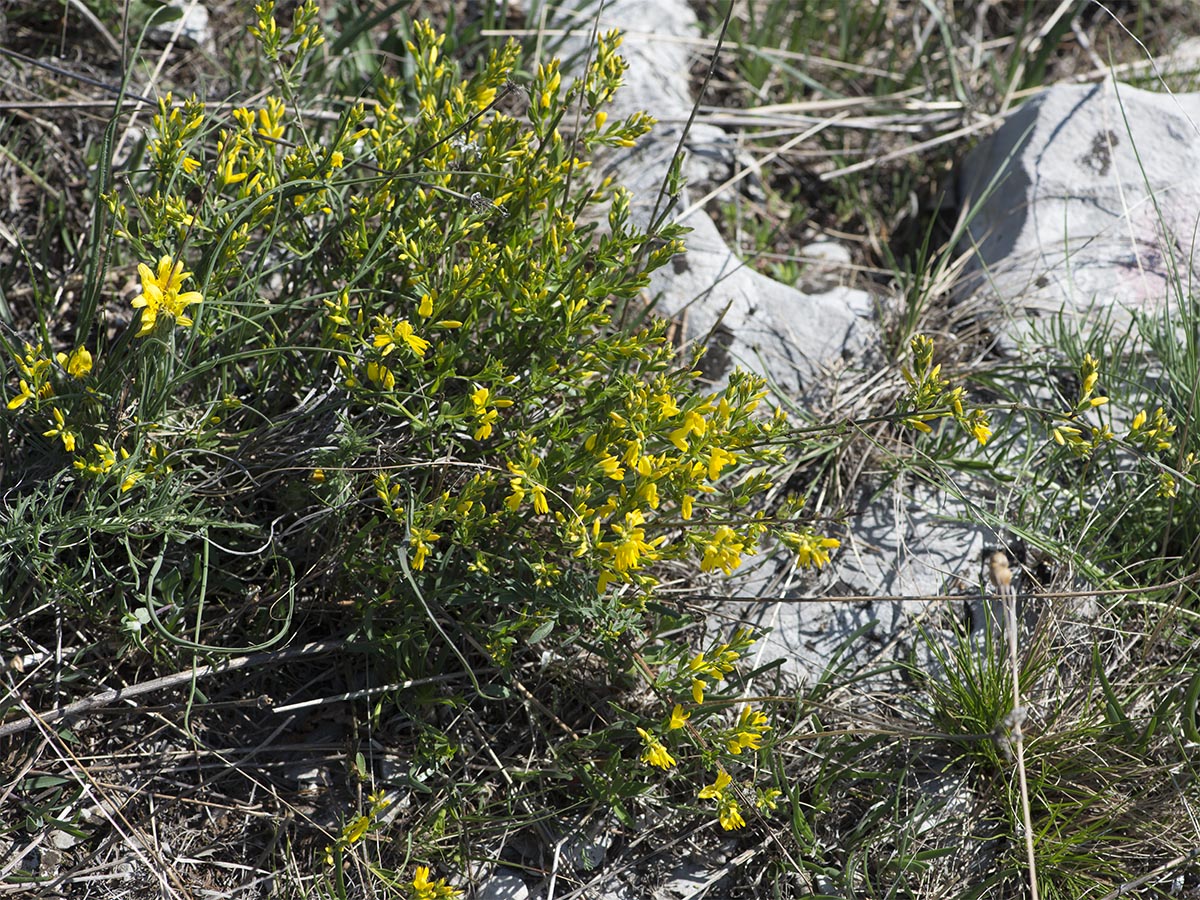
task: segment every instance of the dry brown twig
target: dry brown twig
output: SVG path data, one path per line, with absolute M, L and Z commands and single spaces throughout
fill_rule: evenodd
M 990 578 L 1000 594 L 1005 614 L 1005 624 L 1012 681 L 1013 709 L 1009 717 L 1009 733 L 1007 737 L 1013 748 L 1018 778 L 1031 896 L 1032 900 L 1039 900 L 1032 822 L 1025 767 L 1022 725 L 1027 713 L 1022 704 L 1019 680 L 1019 672 L 1017 618 L 1017 600 L 1013 582 L 1013 574 L 1006 554 L 1002 551 L 995 551 L 989 561 Z

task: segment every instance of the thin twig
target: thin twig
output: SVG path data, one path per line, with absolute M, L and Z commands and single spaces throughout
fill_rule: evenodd
M 39 721 L 46 724 L 154 691 L 170 688 L 212 675 L 225 673 L 244 668 L 278 663 L 299 657 L 330 652 L 345 646 L 346 641 L 324 641 L 279 651 L 258 653 L 209 665 L 200 666 L 123 688 L 107 690 L 59 708 L 0 725 L 0 738 L 23 732 Z
M 1098 900 L 1114 900 L 1132 891 L 1155 878 L 1176 867 L 1196 859 L 1200 854 L 1200 849 L 1196 849 L 1183 854 L 1135 879 L 1123 883 Z

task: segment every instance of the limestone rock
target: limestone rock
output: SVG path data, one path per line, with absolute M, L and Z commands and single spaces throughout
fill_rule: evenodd
M 206 52 L 212 52 L 215 47 L 208 8 L 196 0 L 170 0 L 165 5 L 173 11 L 173 18 L 159 17 L 156 24 L 152 25 L 148 32 L 148 38 L 156 44 L 165 45 L 173 41 L 178 46 L 188 48 L 199 48 Z
M 530 892 L 523 879 L 518 873 L 510 869 L 496 869 L 492 875 L 477 891 L 475 895 L 479 900 L 528 900 Z
M 997 132 L 970 153 L 961 170 L 959 192 L 964 215 L 971 215 L 964 249 L 977 248 L 969 290 L 992 299 L 1014 322 L 1000 327 L 1010 341 L 1028 332 L 1028 320 L 1062 311 L 1080 326 L 1095 321 L 1100 311 L 1111 311 L 1117 324 L 1128 323 L 1131 312 L 1159 310 L 1172 294 L 1171 284 L 1196 282 L 1195 251 L 1200 198 L 1200 94 L 1174 95 L 1148 92 L 1110 81 L 1095 85 L 1053 87 L 1022 105 Z
M 703 209 L 689 210 L 698 192 L 689 189 L 671 212 L 693 232 L 686 237 L 687 253 L 654 275 L 649 291 L 657 300 L 657 313 L 681 320 L 685 339 L 709 346 L 701 367 L 707 377 L 719 384 L 736 365 L 762 375 L 785 394 L 803 394 L 849 358 L 859 355 L 874 339 L 875 300 L 866 292 L 838 286 L 808 294 L 753 270 L 729 248 Z M 598 27 L 601 33 L 615 27 L 627 33 L 620 52 L 629 62 L 625 89 L 618 93 L 611 115 L 622 115 L 648 109 L 661 123 L 635 147 L 605 159 L 602 171 L 633 191 L 634 214 L 640 225 L 648 224 L 694 100 L 689 92 L 690 40 L 700 34 L 695 14 L 684 0 L 647 4 L 634 0 L 616 0 L 604 4 Z M 693 126 L 684 144 L 690 158 L 685 173 L 693 185 L 713 175 L 714 160 L 729 159 L 729 140 L 720 128 Z M 557 26 L 571 29 L 556 52 L 581 61 L 593 28 L 594 4 L 555 21 Z
M 916 622 L 932 629 L 945 624 L 945 616 L 966 616 L 967 606 L 950 598 L 957 594 L 978 593 L 984 547 L 999 545 L 998 537 L 982 526 L 966 524 L 963 505 L 931 489 L 902 490 L 897 485 L 864 506 L 849 522 L 848 533 L 833 564 L 815 578 L 795 572 L 790 554 L 782 553 L 734 579 L 737 595 L 764 598 L 759 603 L 728 603 L 723 611 L 770 633 L 754 647 L 756 664 L 783 659 L 782 673 L 810 685 L 834 662 L 857 671 L 917 652 L 922 666 L 930 668 L 925 645 L 911 628 Z

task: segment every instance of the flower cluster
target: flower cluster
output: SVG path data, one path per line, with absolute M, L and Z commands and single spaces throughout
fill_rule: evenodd
M 782 531 L 779 535 L 780 541 L 796 554 L 796 563 L 798 568 L 821 568 L 831 561 L 830 551 L 837 549 L 840 545 L 840 540 L 817 534 L 811 526 L 803 526 L 798 529 Z
M 414 878 L 408 886 L 410 900 L 454 900 L 454 898 L 460 897 L 462 892 L 448 885 L 443 877 L 434 881 L 430 879 L 430 868 L 426 866 L 418 866 L 415 871 Z
M 747 704 L 743 708 L 735 725 L 724 734 L 722 738 L 729 752 L 735 755 L 740 755 L 743 749 L 757 750 L 761 748 L 761 743 L 764 731 L 770 730 L 767 715 Z
M 324 860 L 327 866 L 334 866 L 338 865 L 344 853 L 378 827 L 380 816 L 392 801 L 381 793 L 373 793 L 368 796 L 369 807 L 365 812 L 356 816 L 344 825 L 334 844 L 325 847 Z
M 734 792 L 731 788 L 733 778 L 722 768 L 718 773 L 715 782 L 702 788 L 697 795 L 700 800 L 711 800 L 716 801 L 718 820 L 722 828 L 726 830 L 734 830 L 744 827 L 746 823 L 741 814 L 740 805 Z
M 142 291 L 132 302 L 133 308 L 141 310 L 141 323 L 135 336 L 140 338 L 151 334 L 162 315 L 182 326 L 191 326 L 194 322 L 186 312 L 189 306 L 202 302 L 203 298 L 200 292 L 192 291 L 180 292 L 184 282 L 193 274 L 184 271 L 182 262 L 174 259 L 170 256 L 163 256 L 159 259 L 156 271 L 144 264 L 139 264 L 138 270 L 141 281 Z
M 1099 376 L 1099 361 L 1088 352 L 1080 365 L 1079 374 L 1080 387 L 1078 396 L 1070 409 L 1055 416 L 1055 424 L 1051 426 L 1051 435 L 1055 443 L 1066 448 L 1076 457 L 1085 458 L 1090 456 L 1100 447 L 1113 441 L 1115 436 L 1107 424 L 1091 425 L 1084 421 L 1083 416 L 1089 411 L 1108 403 L 1107 396 L 1096 396 L 1095 391 Z
M 644 744 L 641 760 L 645 763 L 666 770 L 676 765 L 676 760 L 667 750 L 658 737 L 643 729 L 638 726 L 637 731 Z
M 719 683 L 734 670 L 737 662 L 756 640 L 749 628 L 738 628 L 729 640 L 716 645 L 708 651 L 701 651 L 680 667 L 680 675 L 685 675 L 691 682 L 691 697 L 697 705 L 703 704 L 708 681 Z
M 764 734 L 771 729 L 767 714 L 745 703 L 735 721 L 728 723 L 722 710 L 723 702 L 705 704 L 705 692 L 709 679 L 715 684 L 724 681 L 756 639 L 749 629 L 739 628 L 730 638 L 679 662 L 672 674 L 660 676 L 657 683 L 662 691 L 684 693 L 690 686 L 690 697 L 696 707 L 690 710 L 681 702 L 676 703 L 660 726 L 635 728 L 641 740 L 640 762 L 666 771 L 675 768 L 679 762 L 668 747 L 667 741 L 677 745 L 681 734 L 686 733 L 705 747 L 712 748 L 732 766 L 745 750 L 758 751 L 762 749 Z M 721 767 L 715 783 L 701 789 L 698 795 L 701 800 L 716 800 L 718 821 L 728 831 L 745 825 L 737 795 L 738 789 L 725 767 Z M 757 788 L 757 807 L 765 811 L 774 810 L 780 792 L 773 788 Z M 702 758 L 710 761 L 714 750 L 710 749 L 702 752 Z
M 1144 409 L 1135 415 L 1125 440 L 1147 452 L 1163 452 L 1171 449 L 1173 436 L 1177 427 L 1166 415 L 1160 406 L 1150 417 Z
M 941 365 L 933 363 L 934 343 L 928 336 L 918 335 L 911 339 L 912 366 L 901 369 L 909 390 L 897 401 L 897 409 L 903 424 L 925 433 L 933 431 L 929 422 L 951 416 L 962 429 L 982 445 L 987 443 L 992 434 L 989 418 L 985 409 L 964 409 L 965 390 L 961 387 L 950 388 L 950 382 L 941 376 Z
M 147 147 L 153 169 L 161 182 L 170 183 L 177 172 L 181 171 L 189 175 L 195 173 L 202 163 L 191 155 L 200 136 L 204 120 L 204 104 L 193 95 L 180 106 L 176 105 L 172 94 L 169 92 L 158 100 L 158 112 L 151 118 L 155 136 L 148 142 Z M 153 199 L 160 203 L 165 202 L 166 196 L 157 192 Z M 177 195 L 165 195 L 177 200 Z

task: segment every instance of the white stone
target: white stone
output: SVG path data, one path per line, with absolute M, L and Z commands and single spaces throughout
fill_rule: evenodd
M 76 836 L 68 832 L 56 829 L 49 832 L 47 836 L 48 844 L 57 850 L 66 850 L 76 845 L 80 841 Z
M 972 215 L 964 248 L 976 247 L 968 289 L 993 300 L 1013 323 L 1000 326 L 1012 340 L 1028 333 L 1028 320 L 1062 311 L 1078 327 L 1096 321 L 1099 311 L 1112 311 L 1118 324 L 1128 323 L 1132 311 L 1159 311 L 1172 295 L 1172 284 L 1196 282 L 1194 251 L 1200 211 L 1200 94 L 1157 94 L 1109 81 L 1091 86 L 1055 86 L 1022 105 L 997 132 L 968 155 L 960 176 L 960 207 Z
M 477 900 L 528 900 L 530 892 L 521 876 L 514 871 L 500 868 L 474 893 Z
M 179 47 L 197 47 L 210 53 L 214 48 L 214 41 L 207 8 L 196 0 L 170 0 L 165 6 L 179 10 L 179 17 L 151 26 L 147 36 L 157 44 L 165 45 L 173 39 Z
M 940 615 L 965 615 L 966 607 L 946 597 L 970 592 L 981 584 L 983 547 L 999 545 L 998 537 L 985 527 L 963 523 L 963 507 L 929 488 L 905 490 L 895 485 L 851 519 L 834 563 L 815 576 L 795 571 L 792 555 L 781 551 L 735 580 L 735 594 L 764 598 L 756 603 L 728 602 L 722 611 L 769 633 L 753 647 L 755 665 L 783 659 L 782 672 L 808 685 L 820 677 L 832 660 L 838 659 L 854 670 L 923 650 L 924 645 L 909 627 L 920 620 L 932 625 Z M 851 638 L 859 629 L 866 629 L 852 642 Z M 762 602 L 772 597 L 781 598 L 776 602 Z
M 657 314 L 682 320 L 684 339 L 709 346 L 700 370 L 714 383 L 721 384 L 735 366 L 763 375 L 784 394 L 802 394 L 873 342 L 875 301 L 867 292 L 840 287 L 808 294 L 756 272 L 730 249 L 704 210 L 695 209 L 679 220 L 693 231 L 685 237 L 687 252 L 653 275 L 648 294 L 657 299 Z M 610 118 L 648 109 L 661 123 L 634 148 L 605 159 L 600 170 L 632 190 L 634 218 L 644 227 L 651 219 L 659 193 L 695 99 L 689 94 L 691 51 L 700 30 L 694 13 L 684 0 L 647 4 L 638 0 L 605 2 L 598 26 L 600 33 L 615 27 L 626 33 L 620 52 L 629 62 L 625 88 L 618 93 Z M 686 167 L 689 180 L 702 183 L 712 177 L 712 159 L 721 159 L 729 138 L 714 126 L 693 127 L 685 145 L 697 162 Z M 594 27 L 595 5 L 589 5 L 554 24 L 573 29 L 555 52 L 582 60 Z M 696 196 L 686 190 L 671 215 L 686 212 Z

